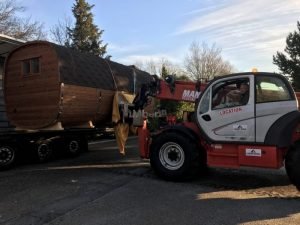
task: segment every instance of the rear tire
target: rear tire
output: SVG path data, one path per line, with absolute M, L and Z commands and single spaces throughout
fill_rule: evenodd
M 285 158 L 285 168 L 288 176 L 292 184 L 294 184 L 299 191 L 300 191 L 300 141 L 296 141 L 289 149 L 287 154 Z
M 172 132 L 168 133 L 162 133 L 157 137 L 153 141 L 151 146 L 150 157 L 150 162 L 153 169 L 157 175 L 167 180 L 178 181 L 182 181 L 190 178 L 198 171 L 199 161 L 199 151 L 197 148 L 196 143 L 191 140 L 185 136 Z
M 15 164 L 16 160 L 16 148 L 14 146 L 10 145 L 1 145 L 0 148 L 0 170 L 4 170 L 10 168 Z
M 43 163 L 48 161 L 52 158 L 53 154 L 52 144 L 50 140 L 44 140 L 37 143 L 36 152 L 36 158 L 39 163 Z
M 73 157 L 74 157 L 78 156 L 81 152 L 86 151 L 87 151 L 88 147 L 88 144 L 85 138 L 75 137 L 67 137 L 65 141 L 65 150 L 68 156 Z

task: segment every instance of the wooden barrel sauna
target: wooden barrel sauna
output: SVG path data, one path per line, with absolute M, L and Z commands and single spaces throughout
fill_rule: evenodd
M 29 42 L 19 47 L 10 53 L 5 63 L 4 86 L 5 102 L 7 111 L 7 115 L 12 124 L 21 129 L 49 129 L 59 125 L 64 128 L 85 126 L 92 123 L 95 127 L 100 127 L 111 121 L 111 117 L 113 97 L 116 91 L 123 91 L 129 93 L 134 93 L 143 83 L 147 83 L 151 81 L 151 75 L 138 69 L 133 66 L 125 66 L 121 64 L 89 54 L 81 53 L 59 45 L 44 41 L 36 41 L 34 42 Z

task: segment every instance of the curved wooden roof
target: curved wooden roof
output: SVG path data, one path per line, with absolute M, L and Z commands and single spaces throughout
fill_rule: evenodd
M 101 88 L 111 90 L 126 91 L 133 92 L 134 88 L 134 82 L 136 82 L 136 87 L 140 87 L 141 84 L 150 82 L 151 78 L 150 74 L 140 70 L 133 66 L 127 66 L 96 56 L 87 53 L 83 53 L 61 46 L 47 42 L 52 45 L 56 52 L 59 59 L 60 65 L 59 64 L 60 71 L 61 81 L 67 84 L 89 87 L 97 88 Z M 136 79 L 133 77 L 136 76 Z

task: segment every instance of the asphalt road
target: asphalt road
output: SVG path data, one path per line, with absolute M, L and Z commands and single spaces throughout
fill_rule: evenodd
M 300 224 L 300 194 L 289 182 L 283 170 L 278 171 L 250 169 L 235 170 L 211 169 L 208 174 L 189 182 L 181 183 L 167 182 L 158 178 L 152 171 L 148 161 L 139 159 L 135 139 L 131 139 L 128 143 L 126 156 L 119 155 L 114 141 L 104 141 L 90 144 L 90 151 L 72 159 L 59 159 L 43 164 L 26 164 L 7 171 L 0 172 L 0 224 L 23 225 L 37 225 L 41 224 L 64 225 L 96 225 L 105 224 L 109 225 L 160 224 L 185 224 L 189 225 L 196 224 L 212 225 L 251 224 L 286 224 L 293 225 Z

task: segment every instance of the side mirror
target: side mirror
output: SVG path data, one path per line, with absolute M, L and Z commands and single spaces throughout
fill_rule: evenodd
M 169 86 L 171 93 L 174 93 L 175 87 L 175 75 L 167 75 L 165 79 L 166 82 Z
M 175 82 L 175 75 L 167 75 L 165 79 L 165 80 L 169 85 L 173 85 Z

